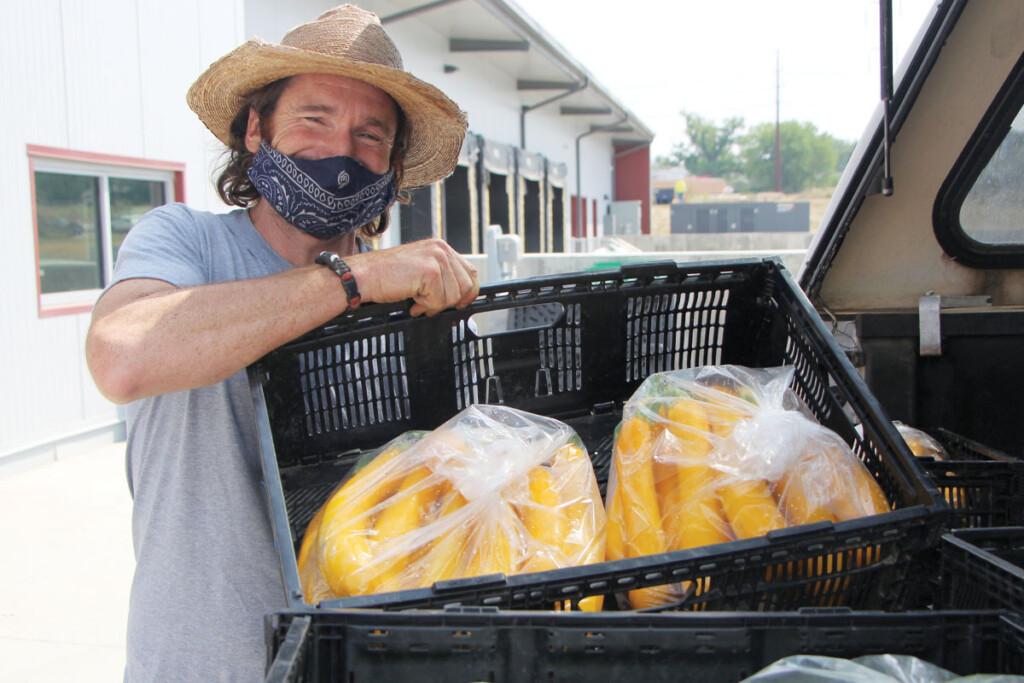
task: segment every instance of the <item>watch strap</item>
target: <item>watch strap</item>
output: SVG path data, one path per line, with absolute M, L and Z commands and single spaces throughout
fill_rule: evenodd
M 349 308 L 354 309 L 358 307 L 361 301 L 361 296 L 359 292 L 355 277 L 350 268 L 345 262 L 336 252 L 328 251 L 322 251 L 315 259 L 315 263 L 326 266 L 333 270 L 341 280 L 345 291 Z

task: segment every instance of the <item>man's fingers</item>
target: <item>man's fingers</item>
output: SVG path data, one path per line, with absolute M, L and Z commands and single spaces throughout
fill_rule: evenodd
M 444 251 L 438 255 L 436 263 L 437 270 L 427 275 L 421 295 L 415 300 L 422 305 L 422 310 L 428 315 L 433 315 L 453 306 L 463 307 L 475 299 L 479 287 L 475 269 L 471 264 L 446 244 L 442 243 Z
M 477 297 L 479 293 L 479 281 L 476 269 L 467 263 L 468 269 L 465 274 L 468 276 L 468 283 L 461 289 L 462 297 L 456 304 L 456 308 L 464 308 L 474 301 Z
M 370 267 L 368 271 L 360 270 L 357 277 L 364 277 L 365 287 L 364 300 L 384 303 L 413 297 L 414 303 L 410 310 L 411 315 L 433 315 L 447 308 L 455 306 L 463 308 L 475 299 L 479 290 L 479 279 L 475 268 L 449 245 L 441 240 L 432 239 L 352 257 L 353 265 L 363 258 Z
M 449 258 L 449 262 L 456 279 L 456 289 L 449 304 L 462 308 L 475 299 L 479 289 L 479 284 L 476 269 L 469 262 L 456 252 L 452 251 Z

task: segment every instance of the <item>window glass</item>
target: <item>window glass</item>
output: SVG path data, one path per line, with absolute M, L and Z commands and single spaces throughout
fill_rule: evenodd
M 1018 113 L 1008 133 L 982 171 L 966 196 L 960 210 L 960 224 L 965 234 L 978 242 L 989 245 L 1024 245 L 1024 113 Z
M 143 161 L 138 165 L 127 159 L 68 151 L 65 157 L 59 149 L 29 147 L 35 202 L 35 229 L 40 290 L 40 313 L 47 315 L 79 312 L 94 304 L 101 291 L 110 281 L 119 249 L 129 231 L 141 217 L 152 209 L 176 200 L 175 188 L 180 180 L 179 172 L 171 163 Z
M 96 289 L 102 286 L 99 183 L 97 177 L 48 172 L 35 172 L 37 230 L 41 292 L 48 293 Z
M 158 181 L 111 177 L 109 181 L 111 234 L 111 262 L 115 263 L 119 247 L 130 228 L 149 210 L 166 203 L 165 182 Z

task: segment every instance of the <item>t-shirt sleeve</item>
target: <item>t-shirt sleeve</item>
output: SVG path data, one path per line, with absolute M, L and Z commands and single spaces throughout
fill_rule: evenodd
M 163 280 L 178 287 L 185 287 L 207 284 L 210 280 L 205 255 L 203 234 L 195 217 L 183 204 L 169 204 L 154 209 L 144 215 L 128 233 L 119 249 L 113 275 L 110 286 L 127 279 L 144 278 Z

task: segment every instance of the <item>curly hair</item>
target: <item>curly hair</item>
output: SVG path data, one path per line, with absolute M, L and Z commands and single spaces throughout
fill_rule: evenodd
M 216 180 L 216 187 L 219 195 L 226 204 L 250 209 L 260 198 L 260 194 L 253 185 L 247 173 L 252 164 L 255 154 L 248 149 L 245 141 L 250 110 L 255 111 L 261 123 L 273 115 L 279 100 L 290 79 L 284 78 L 273 82 L 254 92 L 247 97 L 230 126 L 227 159 Z M 397 104 L 398 124 L 390 159 L 390 167 L 394 171 L 395 186 L 401 188 L 404 172 L 404 161 L 407 149 L 408 127 L 404 113 Z M 382 215 L 359 229 L 363 237 L 372 238 L 381 235 L 389 225 L 390 212 L 385 211 Z M 398 201 L 405 204 L 410 200 L 407 190 L 398 190 Z

